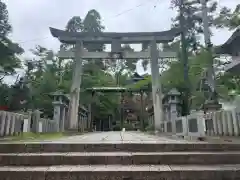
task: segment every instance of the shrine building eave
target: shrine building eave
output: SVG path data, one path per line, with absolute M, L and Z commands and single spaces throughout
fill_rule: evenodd
M 225 72 L 230 72 L 235 74 L 239 74 L 240 70 L 240 61 L 232 61 L 230 64 L 226 65 L 225 69 L 224 67 Z
M 157 43 L 165 42 L 169 42 L 174 40 L 174 38 L 180 34 L 180 30 L 175 28 L 172 29 L 167 31 L 157 32 L 131 32 L 127 33 L 109 32 L 90 33 L 88 32 L 68 32 L 66 31 L 53 28 L 50 27 L 50 31 L 53 37 L 58 38 L 60 42 L 70 44 L 75 44 L 77 40 L 78 41 L 82 41 L 86 43 L 94 43 L 111 44 L 113 39 L 117 39 L 121 41 L 121 43 L 130 44 L 146 42 L 149 42 L 155 39 Z
M 225 54 L 234 55 L 240 51 L 240 27 L 238 28 L 236 29 L 238 30 L 235 30 L 231 37 L 223 44 L 222 45 L 217 47 L 215 51 L 216 51 L 217 54 Z

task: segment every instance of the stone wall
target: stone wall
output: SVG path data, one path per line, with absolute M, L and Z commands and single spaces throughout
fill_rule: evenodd
M 235 108 L 234 108 L 230 110 L 223 110 L 210 113 L 208 113 L 205 119 L 206 125 L 206 133 L 207 135 L 224 136 L 240 136 L 240 111 Z
M 49 133 L 56 132 L 57 130 L 55 121 L 48 119 L 40 118 L 40 112 L 38 111 L 33 112 L 35 113 L 30 112 L 26 113 L 17 113 L 4 111 L 0 111 L 0 135 L 1 137 L 5 136 L 18 135 L 22 133 L 30 132 L 37 133 Z
M 16 135 L 22 132 L 23 132 L 24 127 L 25 129 L 28 128 L 24 126 L 24 119 L 25 119 L 29 118 L 25 115 L 16 113 L 13 113 L 4 111 L 0 111 L 0 136 L 5 136 Z
M 175 134 L 178 136 L 200 137 L 211 136 L 240 136 L 240 111 L 236 108 L 234 108 L 230 110 L 222 110 L 213 112 L 209 112 L 205 114 L 204 113 L 203 111 L 192 112 L 189 116 L 183 117 L 179 117 L 174 120 L 170 121 L 166 121 L 162 123 L 161 127 L 163 127 L 163 132 L 166 133 L 170 133 Z

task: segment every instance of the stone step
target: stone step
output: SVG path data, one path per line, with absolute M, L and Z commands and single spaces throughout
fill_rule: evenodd
M 62 143 L 44 142 L 31 142 L 26 143 L 0 143 L 0 153 L 22 153 L 26 152 L 30 153 L 37 152 L 117 152 L 161 152 L 184 151 L 240 151 L 240 144 L 227 143 L 223 144 L 205 143 L 166 143 L 162 144 L 156 143 L 149 143 L 145 142 L 139 143 L 127 143 L 103 144 L 93 143 L 95 144 L 89 143 L 70 143 L 66 142 L 66 143 L 60 142 Z
M 201 165 L 220 164 L 240 164 L 240 151 L 236 152 L 230 152 L 150 152 L 132 152 L 134 153 L 126 152 L 102 152 L 80 153 L 19 153 L 15 154 L 11 153 L 4 154 L 0 154 L 0 166 L 29 166 L 27 165 L 36 166 L 66 165 L 107 165 L 105 164 L 112 165 L 116 164 L 125 165 L 133 165 L 150 164 L 155 165 L 162 164 L 197 164 Z
M 189 179 L 200 180 L 217 180 L 230 179 L 234 180 L 240 179 L 240 165 L 213 165 L 209 166 L 191 165 L 145 165 L 138 166 L 120 165 L 108 165 L 104 166 L 100 165 L 96 165 L 94 166 L 57 166 L 35 167 L 13 167 L 9 166 L 1 167 L 0 168 L 1 179 L 14 180 L 21 180 L 25 179 L 38 180 L 73 180 L 77 179 L 106 180 L 114 180 L 118 179 L 133 180 L 183 180 Z

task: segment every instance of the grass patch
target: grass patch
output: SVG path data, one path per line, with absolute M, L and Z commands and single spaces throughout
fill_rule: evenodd
M 24 141 L 28 140 L 32 141 L 30 140 L 44 140 L 55 139 L 65 136 L 63 133 L 21 133 L 23 134 L 12 136 L 8 136 L 3 138 L 1 141 L 21 141 L 25 140 Z

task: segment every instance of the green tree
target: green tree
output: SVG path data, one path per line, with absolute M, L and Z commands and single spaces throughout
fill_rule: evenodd
M 221 9 L 219 14 L 215 20 L 214 21 L 215 26 L 218 28 L 222 28 L 226 27 L 230 30 L 236 29 L 240 24 L 240 4 L 238 4 L 235 8 L 234 10 L 229 9 L 231 8 L 224 7 Z
M 65 28 L 66 31 L 71 32 L 79 32 L 83 31 L 83 25 L 82 20 L 80 16 L 73 16 L 67 23 L 66 27 Z M 60 48 L 65 49 L 69 49 L 67 48 L 72 47 L 68 44 L 62 43 L 64 44 L 61 44 Z
M 8 16 L 8 12 L 6 4 L 4 2 L 0 1 L 0 66 L 2 66 L 3 67 L 5 72 L 7 75 L 15 73 L 15 68 L 19 68 L 21 65 L 20 60 L 15 56 L 16 54 L 20 54 L 24 51 L 23 50 L 18 44 L 14 43 L 7 37 L 12 30 L 12 28 L 9 22 Z
M 214 25 L 218 28 L 227 28 L 230 30 L 234 30 L 238 28 L 240 24 L 240 4 L 239 4 L 232 10 L 229 8 L 225 7 L 221 8 L 220 12 L 214 21 Z M 226 73 L 219 73 L 217 80 L 218 83 L 223 85 L 228 89 L 228 93 L 229 95 L 232 91 L 233 92 L 235 93 L 231 95 L 238 95 L 240 92 L 240 87 L 238 86 L 239 82 L 240 76 L 234 73 L 224 72 Z M 231 62 L 227 61 L 223 63 L 225 65 Z
M 81 17 L 79 16 L 73 16 L 68 22 L 66 28 L 65 27 L 66 31 L 71 32 L 81 32 L 83 30 L 83 26 Z
M 102 32 L 105 28 L 101 23 L 101 16 L 99 12 L 94 9 L 93 9 L 89 11 L 88 12 L 83 21 L 83 32 L 94 33 Z M 93 43 L 95 44 L 89 44 L 84 46 L 89 50 L 87 51 L 103 51 L 105 45 L 101 44 Z
M 202 10 L 201 4 L 199 0 L 184 0 L 183 3 L 184 24 L 184 25 L 186 33 L 186 38 L 188 47 L 188 50 L 196 50 L 200 48 L 201 47 L 199 35 L 203 33 L 203 24 L 201 16 Z M 217 8 L 217 2 L 213 0 L 208 0 L 207 3 L 208 3 L 209 13 L 208 12 L 209 18 L 209 22 L 210 28 L 213 24 L 214 14 L 216 12 Z M 174 27 L 180 27 L 180 17 L 179 8 L 181 4 L 180 5 L 180 0 L 172 0 L 171 2 L 171 6 L 173 9 L 177 9 L 178 13 L 176 17 L 172 20 L 173 24 L 171 25 Z
M 12 28 L 10 24 L 9 23 L 8 16 L 8 12 L 6 4 L 4 2 L 0 1 L 0 15 L 1 13 L 0 18 L 0 32 L 1 36 L 5 37 L 6 36 L 11 32 Z

